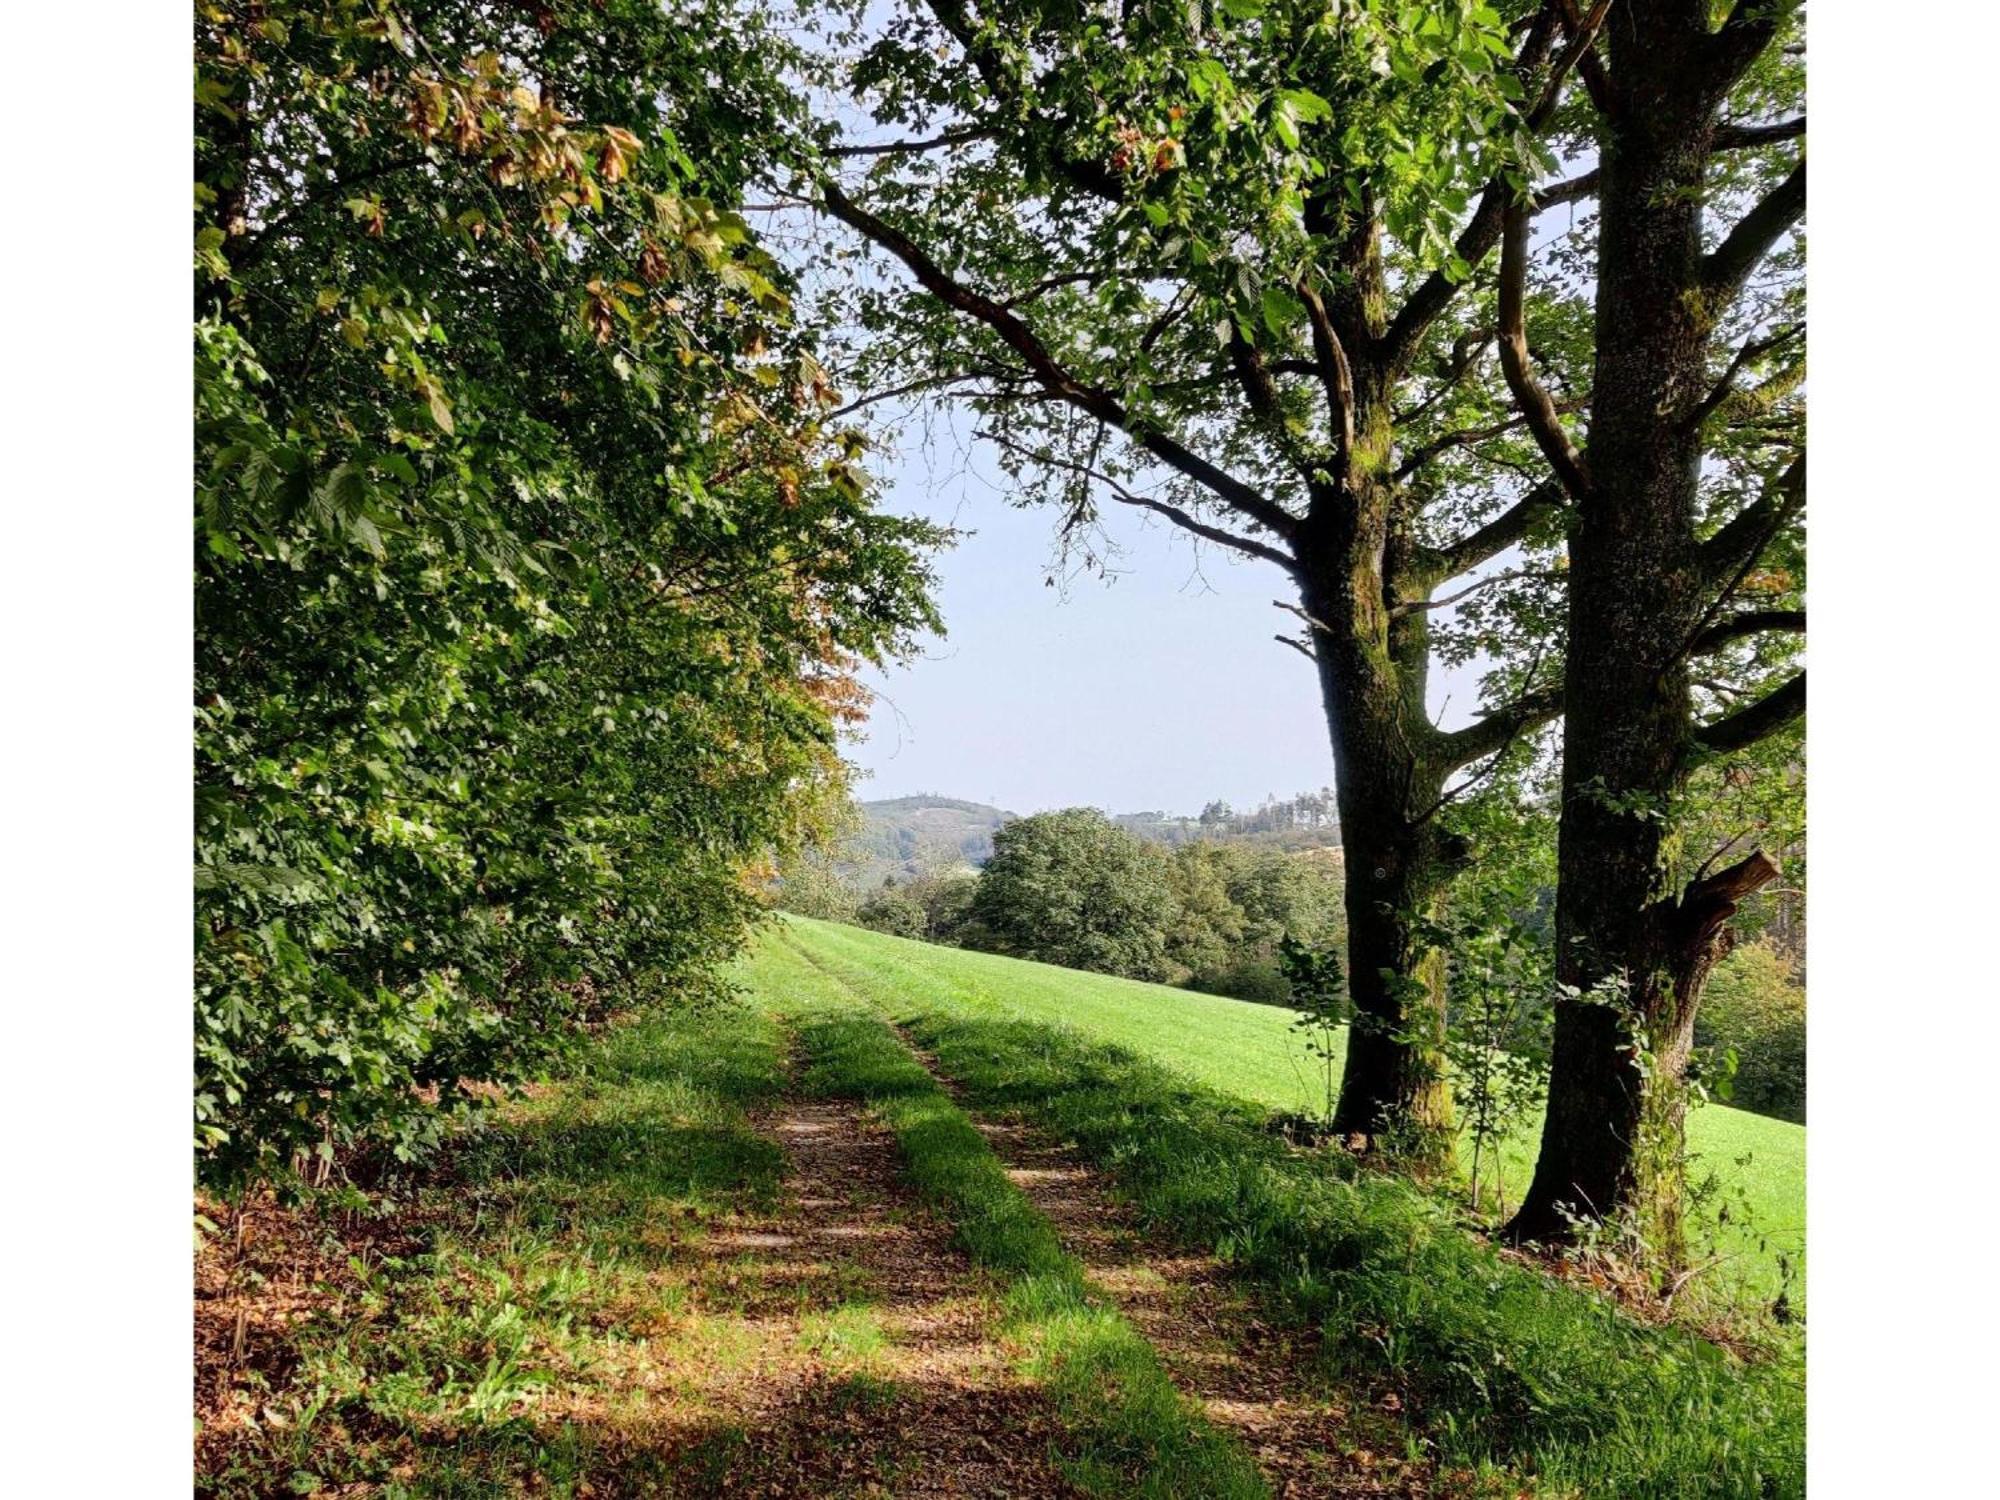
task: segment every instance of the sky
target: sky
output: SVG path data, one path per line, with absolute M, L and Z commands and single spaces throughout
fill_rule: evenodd
M 931 793 L 987 802 L 1018 814 L 1071 805 L 1193 814 L 1217 796 L 1240 807 L 1333 784 L 1333 764 L 1314 668 L 1273 636 L 1296 631 L 1297 621 L 1272 603 L 1296 595 L 1276 566 L 1202 545 L 1164 520 L 1105 502 L 1106 530 L 1122 550 L 1109 577 L 1077 576 L 1050 588 L 1055 512 L 1008 503 L 1019 498 L 985 446 L 965 437 L 965 423 L 907 424 L 885 469 L 884 508 L 961 528 L 968 533 L 938 559 L 939 599 L 948 632 L 909 664 L 867 676 L 878 696 L 864 734 L 846 753 L 864 772 L 856 794 L 866 800 Z M 1432 708 L 1450 722 L 1475 703 L 1476 674 L 1433 672 Z

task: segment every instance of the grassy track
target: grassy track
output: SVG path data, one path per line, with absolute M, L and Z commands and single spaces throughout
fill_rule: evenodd
M 1803 1388 L 1795 1350 L 1750 1367 L 1690 1334 L 1638 1326 L 1604 1301 L 1507 1262 L 1460 1231 L 1437 1202 L 1386 1178 L 1337 1176 L 1325 1161 L 1297 1157 L 1259 1129 L 1259 1106 L 1091 1036 L 1091 1021 L 1136 1025 L 1128 1006 L 1150 993 L 1156 1007 L 1188 1003 L 1190 996 L 1113 983 L 1110 992 L 1061 971 L 904 943 L 851 929 L 794 922 L 777 936 L 910 1028 L 979 1109 L 1018 1113 L 1070 1140 L 1119 1179 L 1156 1228 L 1234 1260 L 1273 1296 L 1275 1311 L 1322 1324 L 1337 1371 L 1399 1388 L 1426 1436 L 1449 1462 L 1528 1464 L 1550 1493 L 1631 1496 L 1789 1495 L 1803 1492 Z M 1254 1008 L 1194 999 L 1195 1022 L 1154 1022 L 1151 1054 L 1177 1033 L 1184 1051 L 1215 1033 L 1200 1023 L 1214 1016 L 1240 1027 Z M 1066 1003 L 1061 976 L 1085 982 Z
M 1269 1493 L 1242 1446 L 1211 1428 L 1176 1390 L 1149 1345 L 1087 1281 L 1080 1265 L 1061 1246 L 1053 1229 L 1013 1183 L 985 1140 L 871 1006 L 845 984 L 779 943 L 767 942 L 745 960 L 738 973 L 763 1005 L 780 1009 L 797 1028 L 808 1064 L 806 1084 L 821 1095 L 863 1099 L 893 1131 L 911 1179 L 925 1199 L 954 1223 L 958 1239 L 974 1262 L 1004 1277 L 1008 1328 L 1027 1347 L 1030 1372 L 1048 1386 L 1068 1435 L 1065 1468 L 1080 1487 L 1093 1494 L 1205 1500 L 1257 1500 Z
M 1292 1014 L 1281 1009 L 1052 966 L 910 941 L 837 924 L 787 917 L 788 928 L 811 950 L 930 982 L 939 996 L 988 1016 L 1069 1027 L 1089 1039 L 1117 1044 L 1226 1095 L 1272 1109 L 1318 1109 L 1322 1101 L 1291 1026 Z M 1727 1292 L 1769 1301 L 1781 1289 L 1786 1265 L 1801 1274 L 1804 1260 L 1805 1128 L 1711 1103 L 1695 1112 L 1688 1131 L 1697 1180 L 1712 1173 L 1718 1182 L 1702 1217 L 1703 1254 L 1723 1257 L 1707 1275 Z M 1518 1194 L 1531 1169 L 1537 1125 L 1502 1149 L 1510 1194 Z M 1801 1280 L 1792 1287 L 1791 1302 L 1803 1305 Z

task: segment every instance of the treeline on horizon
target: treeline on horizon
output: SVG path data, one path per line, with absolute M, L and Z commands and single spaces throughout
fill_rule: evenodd
M 1343 923 L 1339 861 L 1244 844 L 1201 841 L 1170 845 L 1144 836 L 1095 808 L 1073 808 L 1009 820 L 991 834 L 992 854 L 979 870 L 956 864 L 861 889 L 839 875 L 839 865 L 807 858 L 787 868 L 774 895 L 782 909 L 901 935 L 1268 1003 L 1284 1003 L 1290 994 L 1278 964 L 1280 943 L 1287 938 L 1318 947 L 1337 947 Z

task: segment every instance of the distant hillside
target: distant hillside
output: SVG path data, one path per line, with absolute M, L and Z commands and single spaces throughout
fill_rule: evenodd
M 872 888 L 891 876 L 899 882 L 921 875 L 982 866 L 993 854 L 992 833 L 1017 815 L 986 804 L 940 796 L 922 795 L 861 802 L 862 828 L 849 842 L 839 868 L 843 877 L 856 886 Z
M 862 828 L 850 839 L 836 868 L 843 882 L 860 889 L 873 889 L 891 877 L 899 883 L 924 875 L 981 867 L 993 855 L 992 834 L 1018 815 L 987 804 L 938 795 L 921 795 L 859 802 Z M 1338 867 L 1340 835 L 1331 789 L 1285 798 L 1267 797 L 1259 807 L 1238 811 L 1217 800 L 1194 816 L 1151 811 L 1110 815 L 1112 821 L 1143 838 L 1171 846 L 1202 839 L 1294 851 L 1324 850 L 1326 860 Z

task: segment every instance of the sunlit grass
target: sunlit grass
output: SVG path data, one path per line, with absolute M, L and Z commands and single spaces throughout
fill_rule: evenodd
M 798 1025 L 809 1085 L 826 1095 L 864 1099 L 895 1135 L 909 1177 L 923 1197 L 948 1219 L 972 1261 L 1003 1278 L 1005 1331 L 1025 1348 L 1025 1372 L 1046 1386 L 1066 1434 L 1061 1459 L 1072 1480 L 1091 1494 L 1211 1500 L 1258 1497 L 1268 1493 L 1251 1459 L 1234 1440 L 1214 1430 L 1177 1391 L 1148 1342 L 1087 1281 L 1082 1266 L 1064 1250 L 1052 1226 L 1014 1184 L 982 1135 L 874 1011 L 844 985 L 775 943 L 766 943 L 739 971 L 766 1003 L 779 1008 Z
M 848 926 L 788 916 L 782 920 L 815 948 L 879 973 L 928 982 L 936 994 L 972 1014 L 1070 1027 L 1090 1040 L 1115 1043 L 1208 1087 L 1267 1109 L 1320 1111 L 1325 1105 L 1323 1086 L 1309 1066 L 1288 1010 L 1162 986 L 897 938 Z M 1767 1301 L 1784 1285 L 1783 1257 L 1797 1274 L 1804 1266 L 1806 1128 L 1712 1103 L 1695 1109 L 1688 1129 L 1694 1180 L 1717 1179 L 1696 1232 L 1703 1260 L 1719 1256 L 1704 1276 L 1743 1295 Z M 1515 1201 L 1531 1174 L 1539 1121 L 1501 1148 L 1504 1200 Z M 1804 1305 L 1801 1282 L 1790 1291 L 1793 1305 Z M 1335 1049 L 1344 1055 L 1345 1032 L 1336 1034 Z
M 904 1026 L 961 1088 L 968 1108 L 1020 1115 L 1074 1145 L 1124 1187 L 1155 1232 L 1214 1252 L 1264 1289 L 1281 1315 L 1319 1324 L 1332 1373 L 1397 1389 L 1419 1421 L 1416 1436 L 1450 1462 L 1476 1468 L 1494 1462 L 1531 1469 L 1553 1492 L 1631 1496 L 1790 1495 L 1803 1491 L 1803 1381 L 1796 1347 L 1782 1344 L 1751 1364 L 1682 1329 L 1641 1326 L 1607 1300 L 1511 1262 L 1464 1232 L 1450 1206 L 1393 1178 L 1341 1168 L 1338 1157 L 1293 1153 L 1262 1128 L 1264 1105 L 1089 1035 L 1089 993 L 1054 1016 L 1035 1012 L 1058 996 L 1023 1001 L 1009 995 L 1010 961 L 939 951 L 845 928 L 795 923 L 766 946 L 784 943 Z M 1157 1018 L 1150 1053 L 1175 1036 L 1184 1050 L 1206 1029 Z M 1039 988 L 1066 971 L 1034 968 L 1022 988 Z M 1178 991 L 1152 991 L 1157 1007 L 1187 1002 Z M 1229 1002 L 1196 1000 L 1197 1018 Z

